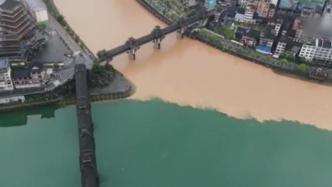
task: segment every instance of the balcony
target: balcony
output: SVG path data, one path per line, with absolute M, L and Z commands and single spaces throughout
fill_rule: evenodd
M 21 14 L 20 14 L 14 18 L 6 18 L 2 17 L 1 22 L 10 23 L 15 23 L 19 21 L 22 17 L 28 17 L 27 13 L 25 12 Z

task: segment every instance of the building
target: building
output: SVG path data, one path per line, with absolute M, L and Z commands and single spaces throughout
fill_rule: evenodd
M 8 61 L 9 60 L 2 58 L 4 59 L 0 59 L 0 92 L 6 91 L 10 91 L 14 89 L 13 84 L 11 78 L 11 70 L 10 65 Z
M 216 5 L 216 0 L 205 0 L 205 7 L 209 10 L 214 9 Z
M 42 25 L 47 24 L 48 20 L 48 14 L 46 6 L 42 0 L 26 0 L 24 1 L 29 10 L 31 14 L 35 19 L 38 25 Z M 194 1 L 195 3 L 195 0 L 188 0 L 189 2 L 189 3 Z
M 45 69 L 39 64 L 35 64 L 25 68 L 21 68 L 13 70 L 12 78 L 14 83 L 15 89 L 22 89 L 39 88 L 44 87 L 48 80 L 49 79 Z
M 287 54 L 287 56 L 291 56 L 295 58 L 298 54 L 301 48 L 301 46 L 302 44 L 292 40 L 292 37 L 286 36 L 281 36 L 276 46 L 274 53 L 274 57 L 278 58 L 280 55 Z
M 246 6 L 244 11 L 241 9 L 238 10 L 235 16 L 235 21 L 245 23 L 249 23 L 253 24 L 257 22 L 256 21 L 254 18 L 255 13 L 256 9 L 256 7 L 257 6 L 253 5 L 250 4 Z
M 253 29 L 249 29 L 248 32 L 247 32 L 243 35 L 241 40 L 244 45 L 244 46 L 252 48 L 255 48 L 257 46 L 260 35 L 260 32 Z
M 299 57 L 303 57 L 304 58 L 308 61 L 313 61 L 313 60 L 315 56 L 316 51 L 316 47 L 315 44 L 311 43 L 307 43 L 309 44 L 303 44 L 303 45 L 300 52 Z
M 258 2 L 257 9 L 256 11 L 258 15 L 259 16 L 265 18 L 267 18 L 268 17 L 271 3 L 271 0 L 261 0 L 259 1 Z
M 32 42 L 35 30 L 36 23 L 32 17 L 28 12 L 28 10 L 22 2 L 17 0 L 0 0 L 0 56 L 10 57 L 20 57 L 24 56 L 24 52 L 27 48 Z
M 332 61 L 332 42 L 331 40 L 323 39 L 316 39 L 315 41 L 310 43 L 304 44 L 303 45 L 300 52 L 299 56 L 304 58 L 309 61 L 315 61 L 315 60 L 319 61 L 323 61 L 328 62 Z
M 279 41 L 276 47 L 276 49 L 274 54 L 277 58 L 278 57 L 285 52 L 287 44 L 285 41 Z
M 272 48 L 274 43 L 275 37 L 273 33 L 272 32 L 271 33 L 272 29 L 268 28 L 266 30 L 260 33 L 260 36 L 259 43 L 256 48 L 256 52 L 257 51 L 264 54 L 271 54 L 272 52 Z
M 323 14 L 322 19 L 321 25 L 323 33 L 324 33 L 330 36 L 331 38 L 332 36 L 332 29 L 331 25 L 332 21 L 332 1 L 330 1 L 326 6 L 326 7 Z

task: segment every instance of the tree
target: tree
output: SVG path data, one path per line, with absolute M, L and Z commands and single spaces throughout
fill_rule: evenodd
M 290 62 L 286 59 L 284 58 L 279 61 L 279 62 L 283 64 L 288 64 Z
M 298 70 L 300 70 L 300 71 L 305 73 L 306 72 L 308 71 L 308 65 L 304 64 L 301 64 L 297 65 Z
M 63 25 L 65 25 L 65 21 L 64 16 L 60 15 L 58 16 L 56 17 L 58 18 L 56 18 L 59 23 Z

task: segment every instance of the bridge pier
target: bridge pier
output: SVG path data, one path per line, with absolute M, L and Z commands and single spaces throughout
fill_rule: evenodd
M 183 39 L 184 37 L 185 31 L 186 33 L 187 27 L 186 20 L 184 18 L 180 18 L 177 23 L 179 27 L 177 30 L 177 34 L 179 35 L 177 35 L 179 39 Z
M 160 48 L 161 50 L 161 40 L 163 39 L 159 38 L 156 38 L 158 39 L 155 39 L 152 41 L 154 45 L 154 48 L 159 50 Z
M 186 28 L 185 27 L 181 27 L 181 28 L 177 30 L 177 35 L 179 39 L 183 39 L 186 31 Z
M 130 37 L 126 43 L 129 47 L 129 50 L 127 50 L 127 54 L 129 55 L 129 59 L 132 60 L 136 60 L 136 52 L 138 51 L 139 47 L 139 45 L 136 39 L 132 37 L 131 38 Z
M 159 27 L 161 26 L 156 26 L 153 30 L 151 34 L 153 35 L 153 37 L 152 41 L 154 45 L 154 48 L 157 49 L 161 49 L 161 42 L 164 38 L 165 37 L 161 28 Z
M 136 54 L 137 50 L 133 49 L 129 50 L 128 49 L 127 53 L 129 57 L 130 60 L 136 60 Z

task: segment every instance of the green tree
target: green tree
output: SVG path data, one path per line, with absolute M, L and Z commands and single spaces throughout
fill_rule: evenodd
M 288 64 L 290 62 L 286 59 L 284 58 L 279 61 L 279 62 L 283 64 Z
M 302 72 L 307 72 L 308 70 L 308 65 L 304 64 L 298 64 L 297 67 L 297 69 L 301 71 Z

